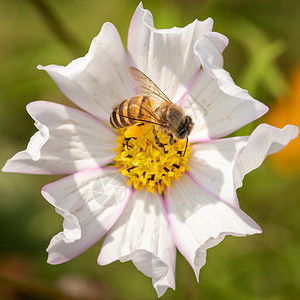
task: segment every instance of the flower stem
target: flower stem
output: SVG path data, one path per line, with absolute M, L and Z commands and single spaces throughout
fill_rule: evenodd
M 38 12 L 42 17 L 42 18 L 46 23 L 50 29 L 61 42 L 77 57 L 82 56 L 84 53 L 83 47 L 81 46 L 79 42 L 71 33 L 63 23 L 59 17 L 49 5 L 43 0 L 27 0 L 35 6 Z

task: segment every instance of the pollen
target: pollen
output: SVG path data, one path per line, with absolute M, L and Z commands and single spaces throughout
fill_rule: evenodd
M 119 129 L 117 143 L 118 147 L 114 149 L 117 153 L 115 160 L 115 166 L 119 167 L 119 171 L 124 175 L 128 177 L 128 185 L 132 185 L 136 190 L 140 190 L 146 187 L 147 191 L 153 193 L 157 190 L 161 194 L 166 186 L 170 187 L 172 179 L 180 179 L 181 174 L 188 170 L 187 162 L 191 152 L 191 145 L 188 143 L 185 155 L 183 155 L 186 147 L 186 140 L 175 140 L 173 145 L 170 144 L 170 136 L 161 132 L 155 132 L 161 144 L 159 147 L 155 141 L 154 129 L 152 124 L 147 124 L 139 127 L 139 134 L 131 134 L 131 132 L 137 133 L 137 129 Z

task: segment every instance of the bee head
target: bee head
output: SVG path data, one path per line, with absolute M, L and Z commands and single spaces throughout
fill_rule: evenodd
M 188 136 L 191 132 L 193 128 L 194 124 L 191 117 L 189 116 L 185 116 L 179 127 L 177 132 L 176 133 L 176 137 L 179 139 L 183 139 Z

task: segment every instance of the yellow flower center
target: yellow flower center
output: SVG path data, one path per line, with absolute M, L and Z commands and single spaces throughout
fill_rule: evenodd
M 170 136 L 161 132 L 157 132 L 157 137 L 164 147 L 160 147 L 156 144 L 153 129 L 153 125 L 148 124 L 141 126 L 134 125 L 126 129 L 119 129 L 117 143 L 118 147 L 115 149 L 117 156 L 114 160 L 120 172 L 124 175 L 129 177 L 128 184 L 133 185 L 135 189 L 140 190 L 146 186 L 147 191 L 154 193 L 156 188 L 160 194 L 164 191 L 165 186 L 170 187 L 171 182 L 174 178 L 179 179 L 182 173 L 188 170 L 187 162 L 191 152 L 191 145 L 188 143 L 185 155 L 183 156 L 186 146 L 186 140 L 175 140 L 173 145 L 170 144 Z

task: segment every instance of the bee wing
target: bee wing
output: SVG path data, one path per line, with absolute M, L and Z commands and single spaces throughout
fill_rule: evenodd
M 172 102 L 159 88 L 151 79 L 138 69 L 134 67 L 128 67 L 128 71 L 130 76 L 134 82 L 138 94 L 148 96 L 156 102 L 154 106 L 157 106 L 168 103 L 168 104 L 172 104 Z
M 153 109 L 152 105 L 154 101 L 151 97 L 147 99 L 151 101 L 149 103 L 145 102 L 141 105 L 135 103 L 131 104 L 131 109 L 139 111 L 138 112 L 138 116 L 134 113 L 120 113 L 120 112 L 117 108 L 117 106 L 114 110 L 114 112 L 124 118 L 141 122 L 142 123 L 150 123 L 161 126 L 165 127 L 166 125 L 159 117 L 155 112 Z M 140 97 L 141 96 L 137 96 L 131 99 L 140 98 Z
M 140 121 L 148 123 L 151 123 L 156 125 L 165 126 L 165 124 L 159 117 L 156 113 L 151 105 L 143 105 L 142 107 L 141 105 L 139 109 L 140 119 L 141 117 Z M 150 98 L 150 101 L 152 102 L 152 106 L 153 104 L 152 98 Z

